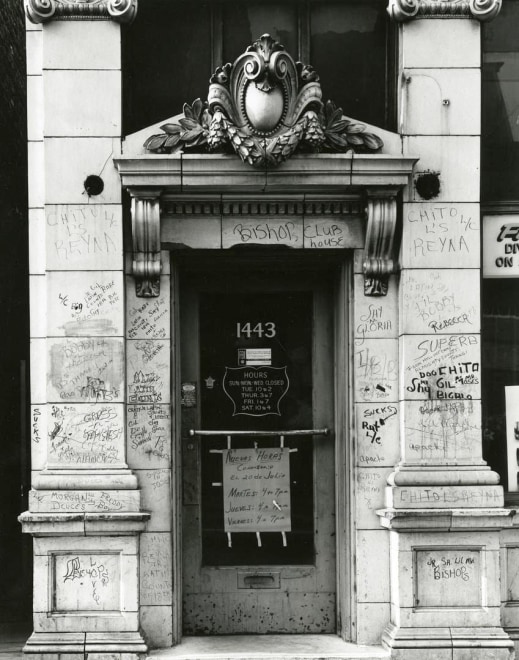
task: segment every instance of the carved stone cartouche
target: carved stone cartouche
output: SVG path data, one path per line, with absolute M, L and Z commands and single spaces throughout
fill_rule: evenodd
M 382 139 L 365 131 L 363 125 L 343 117 L 342 110 L 329 101 L 323 105 L 319 77 L 312 67 L 293 60 L 282 45 L 266 33 L 251 45 L 236 61 L 217 68 L 210 80 L 207 104 L 198 99 L 191 105 L 184 104 L 184 117 L 179 120 L 179 124 L 166 124 L 161 127 L 165 134 L 149 136 L 144 145 L 148 150 L 163 153 L 196 148 L 212 151 L 234 151 L 245 162 L 256 167 L 276 167 L 298 150 L 344 152 L 357 150 L 376 151 L 382 147 Z

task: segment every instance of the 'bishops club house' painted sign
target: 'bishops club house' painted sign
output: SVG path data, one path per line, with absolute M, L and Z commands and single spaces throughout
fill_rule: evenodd
M 483 277 L 488 278 L 519 278 L 519 224 L 514 216 L 499 215 L 497 216 L 486 216 L 483 225 Z

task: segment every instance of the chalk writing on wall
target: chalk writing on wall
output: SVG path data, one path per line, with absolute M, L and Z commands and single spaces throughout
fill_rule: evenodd
M 447 266 L 451 265 L 453 257 L 460 267 L 477 267 L 479 258 L 479 210 L 477 205 L 466 204 L 454 205 L 440 205 L 432 204 L 410 204 L 405 215 L 405 226 L 403 245 L 403 258 L 405 264 L 423 265 L 425 257 L 428 267 Z
M 127 406 L 128 444 L 128 454 L 129 462 L 136 467 L 144 467 L 153 462 L 169 465 L 171 454 L 170 417 L 169 406 L 153 404 L 151 405 L 131 405 Z M 141 465 L 140 459 L 145 459 L 145 465 Z
M 359 469 L 357 472 L 356 486 L 358 506 L 360 505 L 363 510 L 361 514 L 365 520 L 366 514 L 374 510 L 383 506 L 383 496 L 386 483 L 386 479 L 387 475 L 385 471 L 381 470 L 367 469 Z M 363 511 L 367 509 L 367 512 Z
M 303 223 L 301 217 L 288 220 L 281 218 L 267 218 L 259 220 L 250 221 L 232 218 L 224 217 L 222 221 L 222 244 L 225 249 L 239 244 L 244 245 L 262 244 L 267 245 L 286 245 L 303 248 Z
M 420 461 L 424 458 L 444 459 L 448 458 L 469 459 L 477 459 L 479 453 L 481 428 L 480 419 L 480 402 L 469 400 L 456 401 L 448 400 L 428 400 L 420 402 L 406 402 L 405 433 L 405 445 L 406 459 L 410 461 L 415 460 Z
M 128 491 L 54 491 L 30 490 L 30 496 L 31 510 L 42 512 L 104 512 L 130 510 L 138 509 L 138 497 L 135 497 L 135 493 Z
M 50 401 L 87 402 L 107 402 L 122 401 L 122 389 L 124 369 L 124 352 L 122 340 L 106 338 L 95 338 L 55 340 L 50 345 L 50 368 L 48 393 Z
M 479 332 L 479 291 L 478 280 L 473 270 L 456 271 L 448 270 L 408 270 L 404 271 L 402 278 L 403 300 L 403 316 L 406 333 L 454 333 Z
M 363 467 L 389 465 L 394 465 L 400 455 L 398 419 L 398 408 L 396 404 L 357 404 L 356 408 L 357 418 L 357 464 Z
M 476 606 L 481 605 L 482 596 L 481 591 L 481 554 L 479 550 L 473 549 L 457 549 L 442 548 L 438 549 L 415 549 L 416 583 L 415 607 L 429 607 Z
M 169 399 L 169 342 L 160 340 L 134 340 L 128 342 L 128 404 L 148 404 L 167 403 Z
M 355 328 L 355 344 L 358 346 L 363 344 L 366 338 L 381 336 L 387 336 L 393 328 L 393 321 L 389 318 L 390 310 L 383 305 L 369 303 L 366 309 L 361 311 L 358 318 L 358 322 Z
M 120 580 L 120 561 L 119 554 L 98 554 L 54 555 L 55 588 L 55 606 L 57 611 L 90 610 L 120 610 L 120 600 L 118 584 Z
M 122 264 L 122 243 L 121 214 L 119 209 L 114 206 L 96 205 L 50 206 L 46 210 L 47 238 L 47 253 L 48 265 L 51 269 L 76 268 L 80 267 L 95 269 L 114 268 L 114 260 L 118 254 Z
M 398 377 L 397 340 L 380 340 L 366 340 L 363 345 L 355 350 L 354 356 L 355 382 L 357 393 L 357 401 L 391 401 L 397 398 L 396 388 Z
M 393 494 L 395 500 L 395 504 L 410 508 L 431 507 L 446 508 L 450 506 L 469 507 L 502 506 L 503 496 L 502 489 L 498 486 L 494 487 L 488 486 L 484 487 L 450 487 L 432 486 L 425 488 L 417 487 L 396 489 Z
M 122 299 L 121 295 L 122 283 L 122 276 L 108 273 L 69 273 L 66 278 L 62 278 L 61 274 L 51 276 L 49 287 L 50 302 L 55 304 L 52 317 L 49 321 L 49 330 L 54 334 L 60 333 L 69 336 L 108 335 L 122 334 Z
M 161 295 L 156 298 L 144 299 L 135 297 L 133 282 L 130 282 L 127 309 L 127 336 L 131 339 L 163 339 L 168 336 L 169 314 L 169 303 L 167 287 L 161 281 Z
M 41 407 L 33 407 L 32 412 L 31 424 L 32 434 L 32 441 L 36 443 L 40 442 L 42 438 L 42 432 L 40 428 L 41 416 Z
M 263 448 L 261 449 L 229 449 L 222 453 L 223 464 L 224 514 L 224 527 L 226 532 L 291 531 L 289 448 Z
M 171 547 L 171 536 L 166 533 L 148 533 L 141 536 L 140 549 L 140 601 L 142 605 L 165 605 L 172 603 L 172 570 Z
M 88 468 L 93 464 L 116 465 L 124 466 L 124 437 L 122 405 L 111 405 L 107 404 L 91 405 L 80 404 L 76 405 L 51 405 L 50 423 L 48 430 L 48 454 L 49 464 L 65 464 Z
M 404 397 L 411 399 L 466 399 L 479 398 L 480 380 L 479 335 L 439 335 L 430 337 L 410 336 L 405 337 L 408 358 L 404 374 Z

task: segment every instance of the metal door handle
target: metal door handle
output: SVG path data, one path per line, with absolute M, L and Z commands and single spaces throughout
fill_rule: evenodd
M 330 429 L 326 428 L 321 429 L 286 430 L 264 431 L 260 431 L 254 430 L 250 431 L 242 430 L 209 430 L 191 429 L 188 434 L 191 436 L 252 436 L 258 437 L 277 436 L 299 436 L 328 435 Z

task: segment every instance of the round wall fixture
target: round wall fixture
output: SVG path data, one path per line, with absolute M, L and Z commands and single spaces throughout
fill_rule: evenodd
M 84 189 L 88 196 L 94 196 L 98 195 L 102 193 L 104 189 L 104 183 L 101 177 L 97 175 L 88 175 L 84 182 Z

